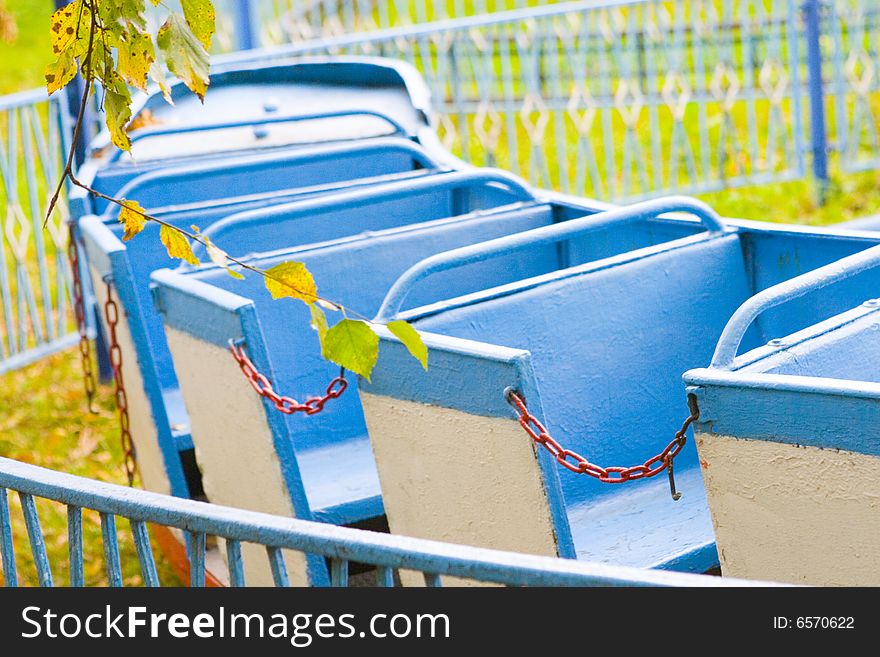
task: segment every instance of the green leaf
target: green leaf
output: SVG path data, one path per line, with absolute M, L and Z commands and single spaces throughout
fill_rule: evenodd
M 215 11 L 213 6 L 211 0 L 181 0 L 181 5 L 184 15 L 186 21 L 195 36 L 202 44 L 206 50 L 210 49 L 213 35 L 215 31 Z
M 421 337 L 414 327 L 406 321 L 398 320 L 387 323 L 387 328 L 402 342 L 412 356 L 420 362 L 426 371 L 428 368 L 428 350 Z
M 209 56 L 205 48 L 182 17 L 172 12 L 159 30 L 157 36 L 157 43 L 165 58 L 169 70 L 175 75 L 193 92 L 203 101 L 209 82 Z
M 323 352 L 323 345 L 326 334 L 329 328 L 326 315 L 322 308 L 315 304 L 309 304 L 311 315 L 310 325 L 318 334 L 322 347 L 322 354 Z
M 149 71 L 149 76 L 159 87 L 166 102 L 171 105 L 174 105 L 173 99 L 171 93 L 171 89 L 167 81 L 164 64 L 157 59 L 152 64 Z
M 170 257 L 181 259 L 193 265 L 198 265 L 199 261 L 194 254 L 187 238 L 180 232 L 166 225 L 162 225 L 160 232 L 160 240 L 165 247 Z
M 123 205 L 119 214 L 119 221 L 124 227 L 123 241 L 128 241 L 143 230 L 146 223 L 145 210 L 137 201 L 130 201 L 122 199 Z
M 145 8 L 145 4 L 144 0 L 114 0 L 118 16 L 125 22 L 142 30 L 146 29 L 147 23 L 144 14 Z
M 151 36 L 147 33 L 129 32 L 117 44 L 117 70 L 120 76 L 128 83 L 142 90 L 146 90 L 148 75 L 155 60 L 155 52 Z
M 287 261 L 279 264 L 266 271 L 265 285 L 274 299 L 289 297 L 301 300 L 310 305 L 318 300 L 316 284 L 311 274 L 302 262 L 292 261 Z
M 44 75 L 48 92 L 50 95 L 64 87 L 75 77 L 78 69 L 72 50 L 68 49 L 61 53 L 55 61 L 46 67 Z
M 379 337 L 367 323 L 359 320 L 344 319 L 325 332 L 323 344 L 323 356 L 327 359 L 370 380 L 370 376 L 378 357 Z
M 105 120 L 110 133 L 113 144 L 125 151 L 129 151 L 131 147 L 131 141 L 126 131 L 126 127 L 131 119 L 132 114 L 130 105 L 132 101 L 130 90 L 123 80 L 116 74 L 111 72 L 110 76 L 106 74 L 102 79 L 105 94 L 104 99 Z

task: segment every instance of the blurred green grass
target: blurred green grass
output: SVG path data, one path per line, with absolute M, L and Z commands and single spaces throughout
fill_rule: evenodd
M 5 0 L 7 9 L 15 18 L 17 29 L 17 38 L 10 43 L 0 40 L 0 95 L 37 87 L 43 85 L 43 71 L 50 58 L 49 17 L 54 9 L 54 3 L 50 0 Z

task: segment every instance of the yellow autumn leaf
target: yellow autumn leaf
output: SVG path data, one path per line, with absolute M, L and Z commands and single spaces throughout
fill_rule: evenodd
M 211 0 L 181 0 L 181 5 L 186 22 L 189 26 L 192 32 L 199 40 L 206 50 L 210 48 L 213 35 L 215 31 L 215 11 L 213 6 Z
M 274 299 L 286 297 L 298 299 L 310 304 L 314 303 L 318 300 L 316 284 L 311 274 L 302 262 L 288 261 L 279 264 L 266 271 L 266 287 Z
M 121 77 L 130 84 L 145 91 L 147 87 L 147 78 L 155 59 L 155 52 L 151 35 L 145 33 L 127 33 L 125 40 L 120 40 L 117 44 L 118 57 L 117 62 L 117 69 Z
M 119 216 L 119 221 L 124 227 L 123 241 L 128 241 L 143 230 L 146 222 L 145 211 L 143 207 L 136 201 L 130 201 L 122 199 L 123 206 L 120 211 Z
M 159 30 L 157 34 L 157 44 L 164 55 L 169 70 L 175 75 L 194 93 L 203 101 L 210 81 L 209 76 L 210 61 L 209 56 L 202 43 L 193 33 L 190 27 L 181 16 L 172 13 Z
M 202 237 L 205 241 L 206 249 L 208 255 L 211 262 L 218 266 L 223 267 L 231 277 L 241 280 L 245 277 L 240 273 L 232 269 L 229 265 L 228 254 L 210 241 L 207 237 Z M 192 226 L 198 232 L 197 226 Z
M 50 95 L 64 87 L 75 77 L 78 69 L 72 50 L 66 50 L 59 55 L 57 59 L 46 67 L 44 75 L 48 92 Z
M 183 234 L 176 230 L 166 225 L 162 225 L 160 232 L 160 240 L 165 247 L 170 257 L 180 259 L 193 265 L 198 265 L 199 261 L 193 252 L 189 242 Z
M 82 0 L 75 0 L 60 8 L 53 13 L 50 19 L 50 34 L 52 50 L 57 57 L 73 44 L 77 37 L 78 22 L 87 15 L 82 6 Z

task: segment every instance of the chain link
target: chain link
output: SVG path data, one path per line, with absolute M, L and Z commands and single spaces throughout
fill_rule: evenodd
M 304 402 L 300 402 L 290 397 L 279 395 L 274 389 L 268 378 L 257 370 L 255 366 L 245 353 L 242 347 L 238 346 L 230 339 L 229 346 L 230 352 L 250 384 L 259 395 L 270 400 L 278 411 L 288 415 L 300 412 L 311 415 L 321 412 L 328 401 L 340 397 L 347 388 L 348 383 L 345 377 L 345 369 L 341 367 L 339 376 L 335 377 L 328 385 L 323 395 L 310 397 Z
M 111 368 L 113 372 L 115 387 L 115 398 L 118 410 L 119 418 L 121 443 L 123 452 L 124 466 L 129 485 L 133 485 L 137 464 L 136 466 L 135 450 L 130 431 L 130 423 L 128 410 L 126 389 L 124 383 L 122 368 L 122 351 L 117 338 L 117 329 L 120 313 L 119 307 L 113 297 L 112 280 L 107 276 L 104 280 L 106 287 L 107 298 L 104 307 L 104 313 L 109 335 L 109 353 Z
M 505 398 L 516 411 L 520 424 L 534 442 L 544 447 L 560 465 L 577 474 L 586 474 L 604 483 L 617 484 L 653 477 L 666 470 L 668 474 L 672 498 L 677 501 L 682 496 L 675 488 L 673 462 L 684 446 L 687 439 L 686 431 L 693 422 L 699 419 L 699 410 L 694 395 L 688 395 L 688 403 L 690 414 L 668 445 L 659 453 L 640 464 L 628 467 L 614 466 L 603 467 L 595 464 L 576 452 L 565 448 L 552 437 L 540 421 L 528 411 L 524 399 L 509 387 L 505 392 Z
M 81 277 L 79 256 L 74 224 L 70 222 L 69 228 L 67 252 L 71 273 L 74 314 L 79 335 L 79 350 L 88 409 L 92 413 L 97 413 L 94 403 L 96 394 L 96 379 L 93 369 L 93 362 L 91 350 L 91 342 L 88 335 L 88 328 L 86 320 L 84 294 Z

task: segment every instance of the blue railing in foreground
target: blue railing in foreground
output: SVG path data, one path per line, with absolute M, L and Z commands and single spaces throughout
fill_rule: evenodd
M 65 95 L 57 94 L 49 100 L 44 89 L 0 97 L 0 374 L 33 361 L 75 342 L 76 336 L 69 311 L 70 272 L 66 257 L 67 233 L 67 207 L 65 192 L 43 228 L 49 200 L 59 180 L 68 146 L 69 130 Z
M 241 543 L 254 543 L 265 546 L 276 585 L 287 585 L 287 573 L 279 551 L 290 550 L 326 557 L 331 561 L 332 585 L 346 586 L 349 562 L 375 566 L 377 586 L 394 586 L 394 570 L 403 569 L 423 572 L 428 585 L 438 586 L 443 575 L 517 586 L 740 586 L 754 583 L 715 577 L 636 569 L 480 549 L 364 531 L 256 513 L 132 489 L 65 474 L 0 457 L 0 549 L 6 586 L 16 585 L 19 565 L 27 556 L 14 551 L 11 492 L 18 495 L 31 554 L 40 584 L 47 587 L 57 583 L 37 511 L 37 499 L 51 500 L 67 507 L 70 585 L 83 585 L 83 509 L 100 513 L 107 581 L 114 585 L 122 585 L 122 568 L 117 532 L 117 517 L 129 520 L 144 583 L 153 587 L 159 584 L 147 522 L 181 530 L 188 536 L 192 586 L 204 586 L 206 537 L 225 538 L 231 584 L 245 585 L 240 555 Z

